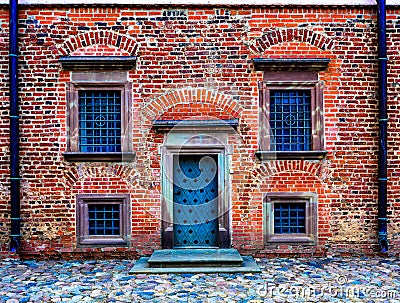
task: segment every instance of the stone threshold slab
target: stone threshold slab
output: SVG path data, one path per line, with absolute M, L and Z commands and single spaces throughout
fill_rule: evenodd
M 240 266 L 243 261 L 243 259 L 236 249 L 166 249 L 155 251 L 149 259 L 148 262 L 151 267 L 191 267 L 195 266 L 199 267 L 210 266 Z
M 205 267 L 164 267 L 158 268 L 150 267 L 148 262 L 149 258 L 145 257 L 140 258 L 129 272 L 130 275 L 143 274 L 184 274 L 188 273 L 190 274 L 203 273 L 207 274 L 218 273 L 229 273 L 233 274 L 240 273 L 260 273 L 262 272 L 252 256 L 243 256 L 243 261 L 241 266 L 233 266 L 229 267 L 225 266 L 217 266 L 213 267 L 209 266 Z

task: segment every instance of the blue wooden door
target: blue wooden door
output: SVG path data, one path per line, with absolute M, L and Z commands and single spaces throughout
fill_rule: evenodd
M 174 247 L 209 247 L 218 246 L 218 164 L 216 155 L 178 155 L 174 157 L 173 192 L 174 205 L 173 209 L 174 221 Z

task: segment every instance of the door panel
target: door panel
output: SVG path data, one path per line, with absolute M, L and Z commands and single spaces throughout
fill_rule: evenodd
M 174 156 L 173 171 L 173 199 L 174 203 L 173 207 L 174 227 L 174 247 L 201 247 L 218 246 L 218 166 L 217 155 L 179 155 Z

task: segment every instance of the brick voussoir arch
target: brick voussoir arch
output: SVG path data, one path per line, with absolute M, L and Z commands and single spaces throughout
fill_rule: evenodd
M 269 48 L 280 43 L 282 43 L 294 41 L 308 43 L 322 50 L 329 50 L 333 49 L 335 45 L 335 41 L 322 33 L 303 28 L 282 28 L 265 32 L 260 38 L 256 39 L 254 44 L 249 47 L 254 52 L 259 53 L 263 53 Z
M 110 31 L 88 31 L 71 37 L 57 47 L 61 55 L 67 56 L 72 54 L 75 51 L 80 48 L 89 46 L 94 45 L 106 45 L 118 48 L 127 52 L 133 56 L 137 54 L 138 49 L 138 45 L 135 40 L 131 37 L 114 32 Z
M 138 182 L 138 174 L 137 170 L 130 166 L 126 165 L 118 165 L 92 164 L 90 165 L 83 165 L 71 166 L 66 173 L 65 178 L 66 185 L 68 188 L 72 188 L 79 182 L 83 181 L 87 179 L 99 177 L 115 177 L 120 179 L 124 181 L 128 187 L 132 188 L 136 188 L 141 185 Z
M 155 120 L 171 108 L 178 104 L 201 103 L 206 103 L 216 105 L 234 117 L 239 117 L 242 111 L 241 106 L 230 96 L 220 93 L 215 90 L 204 88 L 183 88 L 175 91 L 171 91 L 150 101 L 142 112 L 145 118 L 144 125 L 151 127 L 153 121 Z
M 322 183 L 327 183 L 321 178 L 320 174 L 322 163 L 320 162 L 314 163 L 316 162 L 311 162 L 302 160 L 298 161 L 282 161 L 276 160 L 278 161 L 272 161 L 264 162 L 258 167 L 255 170 L 253 177 L 258 179 L 260 182 L 266 178 L 270 178 L 281 173 L 286 172 L 299 172 L 307 174 L 313 176 L 317 179 Z
M 301 160 L 289 161 L 270 161 L 261 163 L 259 166 L 255 167 L 252 173 L 252 177 L 256 186 L 256 187 L 267 182 L 276 176 L 278 176 L 283 173 L 302 173 L 309 176 L 314 178 L 319 181 L 324 188 L 332 193 L 340 193 L 340 189 L 332 182 L 330 178 L 326 178 L 325 174 L 329 168 L 329 160 L 328 162 L 324 160 L 323 161 L 313 162 Z

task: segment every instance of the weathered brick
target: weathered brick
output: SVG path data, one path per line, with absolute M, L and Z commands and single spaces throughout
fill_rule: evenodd
M 195 117 L 227 119 L 239 118 L 238 137 L 232 138 L 233 151 L 230 170 L 232 245 L 244 252 L 251 252 L 258 256 L 311 255 L 358 253 L 377 254 L 377 128 L 377 28 L 374 7 L 339 7 L 332 10 L 327 7 L 214 7 L 209 6 L 167 10 L 161 7 L 108 6 L 90 6 L 84 7 L 62 5 L 53 7 L 39 6 L 20 6 L 20 72 L 22 211 L 22 254 L 36 256 L 52 254 L 67 257 L 76 255 L 133 256 L 147 254 L 161 246 L 161 158 L 158 153 L 165 136 L 153 130 L 152 125 L 154 119 L 189 119 Z M 70 81 L 70 73 L 59 68 L 58 57 L 67 55 L 118 56 L 138 56 L 137 67 L 128 73 L 133 85 L 133 105 L 131 110 L 134 121 L 132 144 L 137 156 L 133 164 L 115 163 L 67 163 L 62 155 L 67 149 L 66 83 Z M 277 161 L 261 162 L 253 155 L 258 149 L 258 81 L 262 81 L 262 73 L 254 70 L 252 59 L 257 58 L 330 58 L 329 68 L 320 74 L 320 80 L 324 82 L 324 105 L 325 147 L 329 154 L 323 161 Z M 125 193 L 131 195 L 132 213 L 132 248 L 82 248 L 76 246 L 76 194 Z M 318 192 L 318 245 L 309 247 L 290 245 L 263 246 L 263 199 L 265 192 Z M 392 253 L 399 253 L 400 216 L 399 141 L 400 114 L 398 96 L 400 92 L 399 69 L 400 24 L 398 7 L 390 7 L 388 14 L 388 46 L 389 176 L 389 237 Z M 0 124 L 0 175 L 4 181 L 0 186 L 0 256 L 7 256 L 10 219 L 9 211 L 8 87 L 7 76 L 0 80 L 1 115 Z M 8 11 L 4 6 L 0 11 L 0 70 L 6 75 L 8 68 Z

